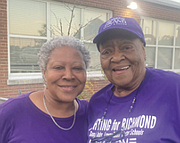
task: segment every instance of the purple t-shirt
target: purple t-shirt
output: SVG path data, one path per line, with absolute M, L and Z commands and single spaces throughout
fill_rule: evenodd
M 57 127 L 53 122 L 49 115 L 43 112 L 33 104 L 29 97 L 29 93 L 28 93 L 15 98 L 12 98 L 5 102 L 0 105 L 0 143 L 85 143 L 87 140 L 87 108 L 88 102 L 86 101 L 81 100 L 77 99 L 77 100 L 79 104 L 79 108 L 76 114 L 76 120 L 74 125 L 73 128 L 67 131 L 62 130 Z M 72 116 L 68 118 L 54 118 L 56 121 L 60 126 L 68 128 L 72 123 L 74 116 Z
M 156 69 L 147 69 L 146 75 L 140 87 L 128 95 L 124 97 L 118 97 L 113 94 L 112 89 L 115 85 L 110 84 L 105 87 L 93 95 L 89 103 L 88 114 L 88 122 L 89 126 L 88 133 L 89 138 L 88 141 L 90 143 L 93 138 L 97 137 L 101 137 L 109 135 L 123 128 L 125 137 L 121 140 L 115 142 L 118 143 L 180 143 L 180 75 L 170 72 L 168 72 Z M 136 101 L 133 108 L 129 114 L 129 110 L 136 93 L 137 95 Z M 107 111 L 103 121 L 101 120 L 101 119 L 107 106 Z M 118 134 L 112 138 L 113 141 L 121 137 Z M 112 94 L 112 97 L 110 101 L 108 107 L 107 104 Z M 104 143 L 102 140 L 97 143 Z

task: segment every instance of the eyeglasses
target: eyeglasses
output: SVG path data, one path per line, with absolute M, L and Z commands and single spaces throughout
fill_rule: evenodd
M 100 137 L 96 137 L 91 140 L 91 143 L 99 143 L 101 141 L 105 141 L 106 143 L 109 142 L 115 142 L 121 140 L 125 137 L 125 132 L 122 127 L 121 129 L 115 132 L 111 135 Z

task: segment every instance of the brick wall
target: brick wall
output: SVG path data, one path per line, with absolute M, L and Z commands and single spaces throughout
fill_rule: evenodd
M 4 94 L 1 93 L 6 90 L 8 88 L 6 84 L 6 83 L 8 76 L 8 56 L 7 39 L 7 8 L 6 10 L 7 6 L 6 0 L 0 0 L 0 96 Z
M 154 18 L 166 20 L 180 22 L 180 9 L 172 8 L 155 4 L 145 2 L 141 2 L 140 4 L 139 2 L 139 7 L 141 7 L 141 12 L 139 13 L 140 15 Z
M 89 6 L 93 7 L 106 9 L 114 11 L 113 12 L 113 16 L 124 16 L 133 17 L 138 21 L 140 21 L 140 16 L 144 16 L 162 19 L 175 21 L 180 22 L 180 10 L 150 3 L 146 2 L 137 2 L 139 7 L 137 10 L 131 10 L 126 8 L 127 4 L 126 1 L 128 0 L 110 0 L 112 1 L 104 0 L 80 0 L 76 1 L 72 0 L 64 0 L 64 2 L 77 3 L 75 4 Z M 35 84 L 15 85 L 7 85 L 8 73 L 8 47 L 7 42 L 8 44 L 7 37 L 7 4 L 6 0 L 0 0 L 0 96 L 3 97 L 12 97 L 17 96 L 20 94 L 30 92 L 30 91 L 43 89 L 43 84 Z M 82 94 L 81 98 L 83 98 L 88 99 L 92 94 L 100 89 L 109 83 L 107 80 L 88 80 L 85 88 Z

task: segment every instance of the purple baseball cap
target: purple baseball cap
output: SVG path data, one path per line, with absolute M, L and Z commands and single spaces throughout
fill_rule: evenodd
M 144 43 L 144 47 L 146 45 L 145 38 L 144 40 L 144 35 L 142 29 L 138 23 L 134 18 L 127 17 L 123 17 L 117 16 L 118 17 L 114 17 L 110 19 L 101 25 L 98 32 L 98 35 L 94 38 L 93 43 L 97 43 L 97 45 L 100 41 L 101 43 L 101 38 L 105 35 L 103 34 L 108 34 L 112 32 L 116 32 L 117 34 L 117 32 L 121 33 L 123 30 L 123 32 L 125 31 L 133 33 L 139 37 L 142 41 Z M 116 30 L 111 30 L 114 29 Z

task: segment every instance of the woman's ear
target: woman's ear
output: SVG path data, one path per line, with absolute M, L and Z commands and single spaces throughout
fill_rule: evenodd
M 44 69 L 43 73 L 42 77 L 43 75 L 44 86 L 47 90 L 47 86 L 46 75 L 46 71 Z
M 43 71 L 43 78 L 45 78 L 45 75 L 46 71 L 44 69 Z
M 144 43 L 142 43 L 142 50 L 144 58 L 145 62 L 146 60 L 146 53 L 144 45 Z
M 144 59 L 146 62 L 146 56 L 145 47 L 143 45 L 144 49 Z

